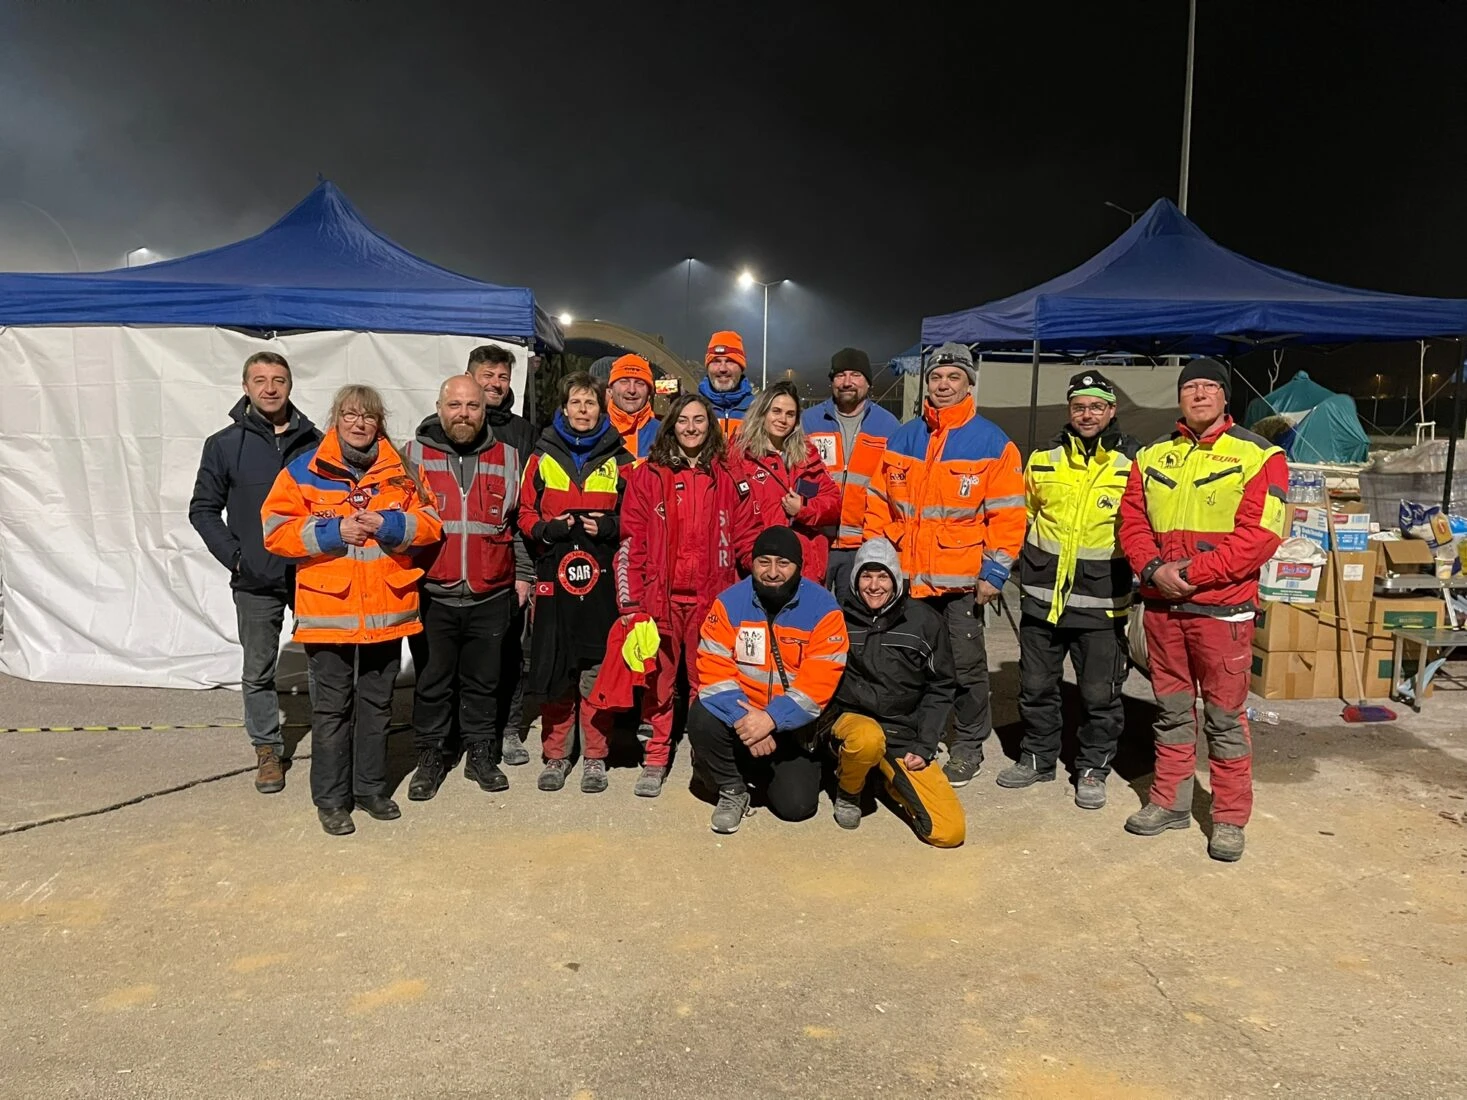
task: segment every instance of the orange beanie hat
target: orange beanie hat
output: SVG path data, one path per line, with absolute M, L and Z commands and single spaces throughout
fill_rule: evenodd
M 747 369 L 747 364 L 743 340 L 736 331 L 720 331 L 712 334 L 705 356 L 705 365 L 717 356 L 725 356 L 737 362 L 741 368 Z
M 642 380 L 650 386 L 654 385 L 654 378 L 652 370 L 647 360 L 634 354 L 626 354 L 615 360 L 611 367 L 609 378 L 609 384 L 613 384 L 619 380 L 629 378 Z

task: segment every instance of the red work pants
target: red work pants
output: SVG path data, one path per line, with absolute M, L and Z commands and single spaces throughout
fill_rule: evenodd
M 675 692 L 679 667 L 686 667 L 691 696 L 695 696 L 698 689 L 697 654 L 702 620 L 696 604 L 674 599 L 671 605 L 671 624 L 659 624 L 661 640 L 654 671 L 649 678 L 643 701 L 643 716 L 652 728 L 652 735 L 644 749 L 644 765 L 650 767 L 667 767 L 670 761 Z
M 1155 727 L 1156 768 L 1149 800 L 1170 810 L 1190 810 L 1196 766 L 1197 725 L 1196 702 L 1199 691 L 1203 703 L 1202 724 L 1207 743 L 1213 800 L 1213 822 L 1246 826 L 1252 809 L 1251 736 L 1244 711 L 1247 701 L 1254 622 L 1224 622 L 1207 616 L 1162 610 L 1147 606 L 1144 621 L 1153 687 L 1161 713 Z
M 562 699 L 544 702 L 540 708 L 541 721 L 542 754 L 545 760 L 567 758 L 579 708 L 579 717 L 582 755 L 588 759 L 605 759 L 608 754 L 608 737 L 614 727 L 614 712 L 597 708 L 586 697 L 594 683 L 599 664 L 581 673 L 578 686 Z

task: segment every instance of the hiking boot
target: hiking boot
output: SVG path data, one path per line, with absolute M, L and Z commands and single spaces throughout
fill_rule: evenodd
M 718 801 L 710 820 L 710 827 L 716 834 L 731 834 L 737 832 L 743 819 L 752 814 L 750 794 L 746 787 L 733 787 L 719 790 Z
M 1178 811 L 1168 810 L 1156 803 L 1149 803 L 1140 810 L 1129 816 L 1124 825 L 1126 831 L 1136 835 L 1153 836 L 1171 829 L 1187 829 L 1190 824 L 1190 814 L 1184 810 Z
M 523 739 L 516 733 L 506 731 L 503 736 L 501 757 L 504 765 L 519 766 L 529 763 L 530 755 Z
M 465 778 L 477 782 L 481 789 L 491 793 L 504 791 L 509 788 L 509 780 L 493 760 L 492 742 L 486 740 L 471 742 L 468 748 L 464 772 Z
M 1098 810 L 1106 805 L 1106 778 L 1086 771 L 1077 778 L 1075 788 L 1075 803 L 1077 807 L 1089 810 Z
M 363 810 L 376 820 L 394 820 L 400 818 L 401 814 L 398 805 L 391 798 L 380 795 L 356 797 L 355 802 L 356 807 Z
M 634 795 L 639 797 L 654 798 L 659 796 L 668 771 L 666 766 L 645 766 L 634 787 Z
M 583 771 L 580 788 L 583 793 L 597 793 L 604 792 L 608 786 L 608 780 L 605 760 L 588 758 L 583 761 Z
M 1244 850 L 1244 829 L 1239 826 L 1214 822 L 1212 835 L 1208 844 L 1208 853 L 1211 858 L 1225 862 L 1235 862 L 1242 857 Z
M 960 788 L 967 785 L 976 775 L 980 769 L 982 762 L 981 758 L 975 760 L 964 756 L 950 756 L 948 760 L 943 766 L 943 773 L 953 788 Z
M 446 775 L 446 770 L 441 748 L 437 746 L 419 748 L 417 760 L 416 770 L 410 782 L 408 796 L 410 800 L 417 801 L 431 800 L 437 793 Z
M 323 808 L 318 808 L 318 819 L 324 831 L 331 835 L 339 836 L 351 834 L 355 829 L 349 810 L 342 808 Z
M 258 772 L 254 784 L 257 791 L 261 793 L 277 793 L 284 789 L 285 783 L 283 763 L 278 749 L 272 746 L 256 746 Z
M 571 767 L 569 760 L 561 758 L 547 760 L 537 782 L 538 789 L 545 791 L 558 791 L 564 788 L 566 777 Z
M 1038 761 L 1031 753 L 1029 762 L 1025 764 L 1022 753 L 1020 760 L 1001 771 L 996 778 L 997 785 L 1005 788 L 1016 789 L 1029 787 L 1037 783 L 1055 781 L 1056 773 L 1054 768 L 1044 771 L 1037 770 L 1033 765 Z
M 844 829 L 851 830 L 858 828 L 861 822 L 862 814 L 860 803 L 860 793 L 848 793 L 837 786 L 833 801 L 833 816 L 838 826 Z

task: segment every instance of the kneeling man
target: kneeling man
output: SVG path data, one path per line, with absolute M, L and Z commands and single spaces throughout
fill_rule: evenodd
M 752 575 L 719 594 L 702 625 L 698 657 L 699 696 L 690 708 L 686 728 L 698 773 L 719 795 L 710 826 L 715 833 L 735 833 L 750 807 L 749 780 L 763 786 L 769 810 L 784 820 L 804 820 L 817 811 L 822 774 L 816 722 L 834 694 L 846 661 L 848 643 L 844 619 L 832 595 L 822 586 L 801 578 L 802 548 L 792 528 L 778 526 L 762 531 L 752 546 Z
M 930 766 L 954 707 L 957 684 L 947 627 L 941 615 L 922 602 L 908 598 L 896 548 L 886 538 L 867 541 L 855 555 L 849 587 L 840 598 L 851 643 L 846 668 L 828 713 L 835 716 L 830 729 L 837 755 L 837 787 L 833 812 L 838 826 L 854 830 L 861 821 L 860 797 L 873 768 L 878 770 L 888 795 L 901 807 L 919 838 L 936 847 L 957 847 L 965 840 L 965 815 L 956 793 L 939 767 Z

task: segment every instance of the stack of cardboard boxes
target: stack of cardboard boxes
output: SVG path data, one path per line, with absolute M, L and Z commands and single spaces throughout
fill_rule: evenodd
M 1251 690 L 1265 699 L 1354 698 L 1357 694 L 1357 669 L 1365 698 L 1389 698 L 1393 642 L 1389 631 L 1396 627 L 1438 627 L 1444 617 L 1442 600 L 1374 595 L 1375 576 L 1408 572 L 1431 573 L 1433 560 L 1425 543 L 1369 541 L 1369 515 L 1347 505 L 1335 512 L 1335 544 L 1330 546 L 1322 507 L 1296 508 L 1291 536 L 1309 538 L 1328 551 L 1329 560 L 1321 573 L 1316 601 L 1308 603 L 1263 602 L 1257 619 L 1253 653 Z

